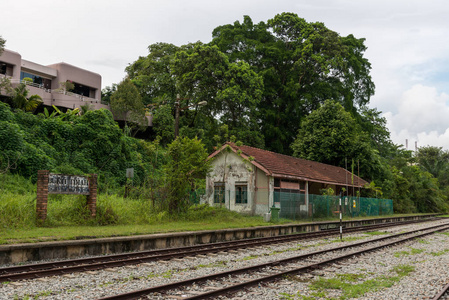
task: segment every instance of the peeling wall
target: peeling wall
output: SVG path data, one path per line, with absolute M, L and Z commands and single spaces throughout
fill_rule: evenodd
M 231 210 L 243 213 L 253 214 L 257 213 L 257 210 L 255 200 L 259 195 L 256 196 L 256 169 L 250 162 L 246 161 L 236 153 L 224 149 L 220 154 L 216 156 L 212 162 L 213 170 L 206 179 L 206 201 L 211 205 L 216 206 L 220 204 L 214 203 L 214 182 L 225 182 L 225 203 L 221 205 Z M 235 198 L 235 184 L 247 182 L 247 190 L 248 194 L 247 199 L 247 204 L 236 203 Z

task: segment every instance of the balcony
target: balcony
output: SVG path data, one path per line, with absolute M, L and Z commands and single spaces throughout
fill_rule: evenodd
M 71 109 L 79 108 L 87 104 L 91 105 L 93 109 L 97 109 L 104 108 L 110 110 L 109 104 L 97 99 L 88 97 L 78 94 L 66 91 L 59 89 L 51 89 L 45 88 L 42 84 L 38 84 L 31 82 L 23 80 L 11 80 L 12 86 L 15 87 L 21 83 L 25 83 L 29 91 L 29 95 L 39 95 L 42 99 L 44 105 L 49 106 L 55 105 L 55 106 L 68 108 Z

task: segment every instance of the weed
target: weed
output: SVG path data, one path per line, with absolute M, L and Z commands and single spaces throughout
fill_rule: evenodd
M 358 298 L 371 291 L 374 291 L 378 289 L 390 287 L 397 282 L 403 277 L 407 276 L 416 269 L 412 266 L 406 265 L 398 265 L 392 269 L 398 276 L 381 276 L 361 282 L 366 276 L 365 274 L 338 274 L 333 278 L 325 279 L 321 277 L 311 283 L 310 289 L 323 293 L 328 289 L 336 290 L 340 290 L 341 294 L 340 299 Z M 327 299 L 326 296 L 321 296 Z M 306 300 L 307 298 L 302 299 Z
M 393 271 L 395 271 L 400 277 L 404 277 L 409 275 L 410 273 L 415 271 L 415 267 L 414 266 L 406 265 L 400 265 L 393 267 Z
M 424 249 L 411 248 L 411 252 L 412 256 L 414 254 L 419 254 L 425 251 Z
M 280 295 L 280 299 L 285 300 L 292 300 L 296 297 L 295 296 L 294 294 L 283 293 L 278 294 Z
M 255 259 L 260 257 L 262 255 L 249 255 L 251 256 L 247 256 L 241 259 L 243 261 L 245 261 Z
M 434 256 L 440 256 L 448 252 L 449 252 L 449 249 L 447 249 L 437 252 L 431 252 L 430 254 Z
M 162 277 L 165 278 L 171 278 L 173 276 L 174 272 L 173 270 L 169 270 L 167 271 L 163 273 L 162 272 Z
M 418 242 L 422 244 L 428 244 L 431 243 L 426 240 L 422 239 L 418 239 Z
M 394 256 L 398 258 L 404 256 L 406 256 L 410 254 L 408 251 L 398 251 L 400 252 L 396 252 L 395 251 Z
M 110 281 L 107 282 L 104 282 L 99 285 L 101 287 L 106 287 L 115 283 L 112 282 Z
M 344 281 L 351 282 L 356 282 L 360 279 L 362 279 L 366 277 L 366 275 L 362 274 L 353 274 L 349 273 L 347 274 L 337 274 L 337 278 L 338 278 Z

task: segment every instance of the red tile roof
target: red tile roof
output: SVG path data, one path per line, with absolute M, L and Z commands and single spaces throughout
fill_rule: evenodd
M 212 157 L 221 152 L 225 147 L 230 146 L 233 151 L 237 153 L 240 149 L 243 158 L 254 157 L 251 163 L 263 171 L 268 175 L 278 178 L 287 178 L 332 184 L 354 186 L 363 186 L 369 182 L 353 174 L 353 185 L 351 183 L 352 174 L 343 168 L 285 155 L 244 145 L 238 146 L 233 143 L 227 143 L 220 149 L 209 156 Z

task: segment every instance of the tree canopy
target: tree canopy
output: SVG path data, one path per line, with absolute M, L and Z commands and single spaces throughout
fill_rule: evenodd
M 271 150 L 282 153 L 291 154 L 289 147 L 295 136 L 302 119 L 312 111 L 316 109 L 328 99 L 332 99 L 342 104 L 347 111 L 354 115 L 358 114 L 358 110 L 369 102 L 370 98 L 374 93 L 374 86 L 369 73 L 371 66 L 363 54 L 366 49 L 363 39 L 357 39 L 353 36 L 342 37 L 325 27 L 323 23 L 309 23 L 292 13 L 282 13 L 264 23 L 254 24 L 249 16 L 245 16 L 243 23 L 237 21 L 232 25 L 219 26 L 213 32 L 212 44 L 217 45 L 222 52 L 227 54 L 231 61 L 246 61 L 254 71 L 263 77 L 264 88 L 259 107 L 260 115 L 259 124 L 267 146 Z
M 1 37 L 3 36 L 0 36 L 0 56 L 3 52 L 5 47 L 6 40 Z
M 10 91 L 8 103 L 17 108 L 13 111 L 5 103 L 0 103 L 0 173 L 9 171 L 34 179 L 38 168 L 74 174 L 99 173 L 100 188 L 119 187 L 130 182 L 122 171 L 130 167 L 135 168 L 134 188 L 154 200 L 161 199 L 159 206 L 173 214 L 186 211 L 188 202 L 186 190 L 199 188 L 208 169 L 207 153 L 224 142 L 237 140 L 249 145 L 276 152 L 348 168 L 370 182 L 369 187 L 361 192 L 373 198 L 380 194 L 395 201 L 395 212 L 419 212 L 442 211 L 448 209 L 449 189 L 449 154 L 438 147 L 424 147 L 414 154 L 391 142 L 385 119 L 380 111 L 368 106 L 375 87 L 370 75 L 371 65 L 365 57 L 365 40 L 351 35 L 341 36 L 320 22 L 309 22 L 293 13 L 281 13 L 268 20 L 255 24 L 248 15 L 243 20 L 219 26 L 213 30 L 211 43 L 196 42 L 178 46 L 167 43 L 156 43 L 148 46 L 148 54 L 138 58 L 126 68 L 127 77 L 121 82 L 103 90 L 103 99 L 109 103 L 114 114 L 125 120 L 125 130 L 121 129 L 107 110 L 56 111 L 35 114 L 24 112 L 33 108 L 25 83 L 14 90 L 2 79 L 0 89 Z M 130 137 L 129 126 L 141 123 L 146 113 L 152 115 L 153 126 L 147 132 L 147 141 Z M 179 124 L 179 138 L 174 135 L 175 117 Z M 4 48 L 4 41 L 0 36 L 0 53 Z
M 371 65 L 363 55 L 365 50 L 364 39 L 357 39 L 352 35 L 342 37 L 321 23 L 310 23 L 292 13 L 282 13 L 267 21 L 254 24 L 249 16 L 244 16 L 243 23 L 237 22 L 215 28 L 212 34 L 213 38 L 209 45 L 199 42 L 180 46 L 164 43 L 153 44 L 148 47 L 149 53 L 146 57 L 140 57 L 126 69 L 128 75 L 138 88 L 145 104 L 162 103 L 173 108 L 176 95 L 180 94 L 186 107 L 203 100 L 209 102 L 205 107 L 186 110 L 181 116 L 181 132 L 192 137 L 196 135 L 203 137 L 209 150 L 213 146 L 207 142 L 217 134 L 223 124 L 227 124 L 230 133 L 246 144 L 269 149 L 279 153 L 292 154 L 290 146 L 304 117 L 317 108 L 328 98 L 338 102 L 358 120 L 362 107 L 366 106 L 374 92 L 374 85 L 369 74 Z M 156 131 L 159 125 L 154 122 Z

